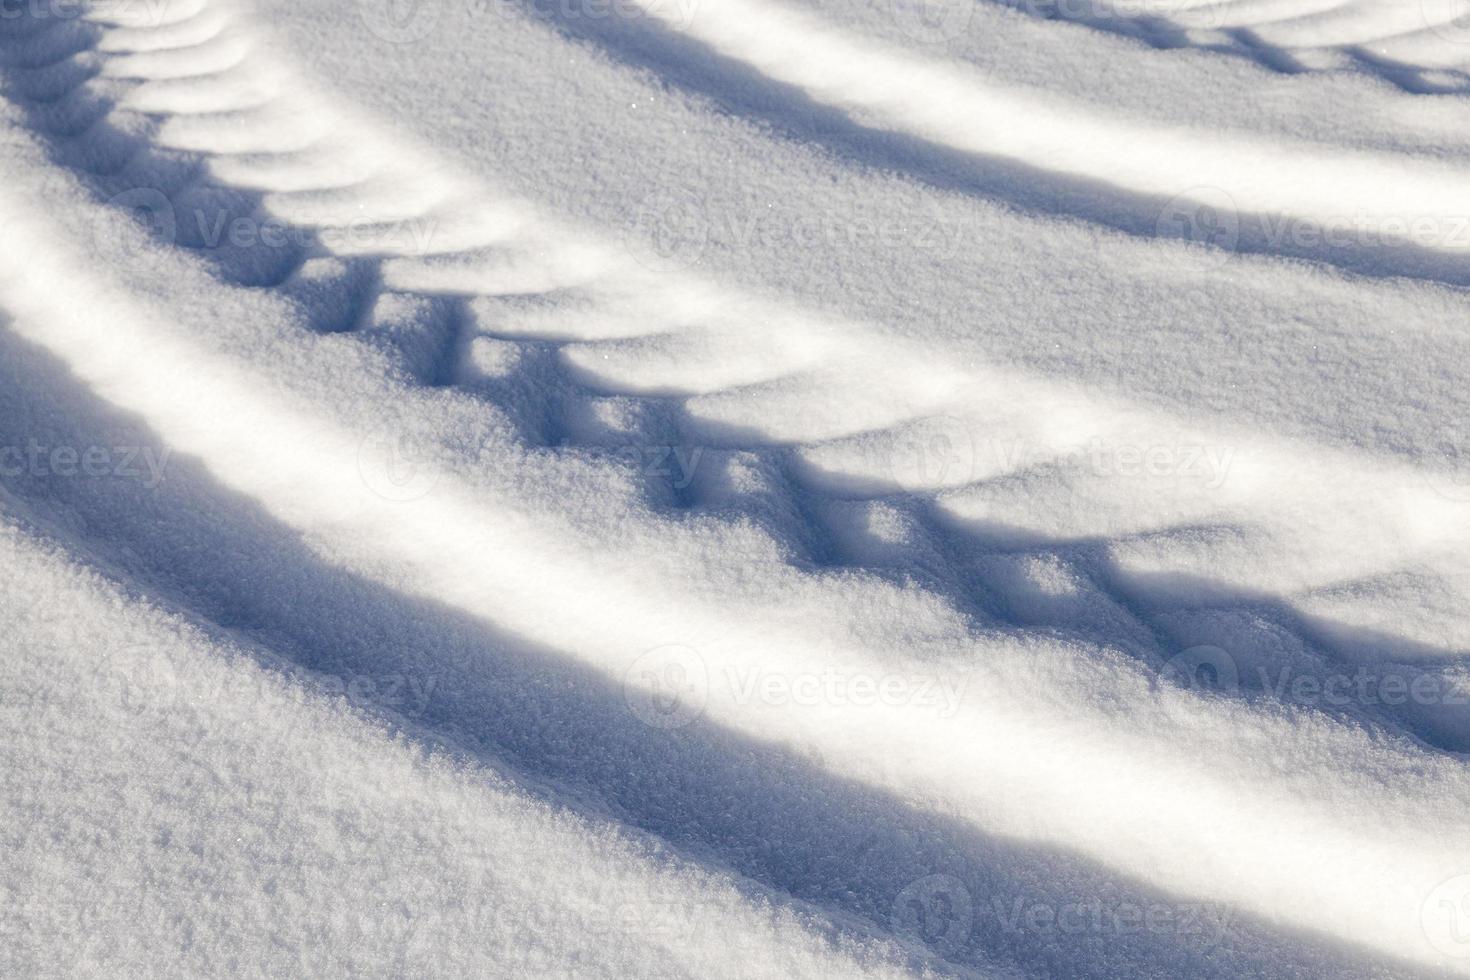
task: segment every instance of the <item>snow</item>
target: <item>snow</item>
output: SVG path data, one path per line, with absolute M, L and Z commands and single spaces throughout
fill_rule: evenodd
M 29 4 L 0 19 L 0 365 L 0 719 L 0 974 L 8 976 L 1414 976 L 1470 973 L 1470 615 L 1464 252 L 1470 248 L 1467 4 L 1321 0 L 1072 3 L 705 0 L 567 4 L 100 0 L 90 5 Z

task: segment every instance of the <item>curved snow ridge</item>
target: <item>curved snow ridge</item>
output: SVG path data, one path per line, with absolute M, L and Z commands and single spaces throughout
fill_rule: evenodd
M 7 702 L 30 705 L 36 731 L 7 730 L 0 761 L 6 774 L 7 888 L 44 891 L 61 916 L 38 917 L 0 951 L 0 969 L 13 976 L 95 972 L 158 976 L 358 972 L 448 976 L 546 975 L 573 961 L 584 976 L 899 976 L 923 960 L 889 940 L 834 942 L 820 913 L 726 873 L 711 873 L 612 823 L 571 813 L 410 725 L 411 744 L 299 674 L 288 673 L 113 582 L 38 539 L 0 497 L 0 593 L 18 613 L 2 642 Z M 39 758 L 66 763 L 69 779 L 53 784 Z M 159 881 L 150 861 L 168 862 L 171 876 Z M 283 914 L 260 914 L 261 893 Z M 62 838 L 68 849 L 64 865 L 51 851 Z M 101 820 L 94 804 L 101 797 L 111 803 Z M 74 932 L 67 910 L 83 921 Z
M 1039 499 L 1031 482 L 1002 479 L 1022 474 L 1059 475 L 1064 500 L 1089 502 L 1071 521 L 1080 540 L 1113 538 L 1103 592 L 1147 633 L 1178 610 L 1246 601 L 1245 589 L 1261 595 L 1261 569 L 1289 555 L 1292 574 L 1264 593 L 1289 598 L 1303 611 L 1342 608 L 1317 595 L 1399 572 L 1408 554 L 1367 544 L 1351 557 L 1332 543 L 1357 525 L 1359 498 L 1371 499 L 1386 540 L 1410 542 L 1437 565 L 1450 595 L 1464 589 L 1459 564 L 1430 553 L 1445 546 L 1441 525 L 1459 505 L 1435 474 L 1365 468 L 1334 453 L 1322 456 L 1312 477 L 1304 447 L 1269 447 L 1239 433 L 1191 432 L 1178 420 L 1139 417 L 1123 407 L 992 372 L 933 370 L 931 354 L 744 298 L 680 277 L 652 273 L 614 248 L 586 244 L 590 236 L 555 227 L 516 203 L 460 204 L 485 200 L 424 156 L 373 141 L 370 126 L 347 122 L 345 141 L 304 128 L 285 145 L 309 144 L 309 151 L 282 150 L 280 120 L 322 118 L 294 84 L 291 98 L 226 115 L 170 117 L 154 137 L 159 145 L 211 153 L 211 167 L 246 188 L 276 186 L 288 172 L 291 190 L 265 194 L 259 207 L 310 231 L 313 241 L 265 280 L 330 311 L 350 295 L 348 326 L 394 345 L 410 372 L 429 382 L 457 381 L 492 392 L 515 343 L 552 338 L 567 381 L 612 395 L 674 393 L 688 397 L 685 430 L 701 440 L 742 450 L 771 444 L 808 445 L 795 456 L 801 482 L 839 498 L 935 490 L 984 480 L 985 486 L 947 497 L 937 515 L 946 523 L 1024 541 L 1030 516 L 1007 517 L 1019 502 Z M 627 409 L 610 403 L 531 423 L 532 435 L 597 445 L 616 432 Z M 875 509 L 834 511 L 838 548 L 863 565 L 875 522 L 919 523 L 899 534 L 924 538 L 933 519 Z M 1226 539 L 1183 548 L 1167 546 L 1174 529 L 1238 521 L 1242 507 L 1256 526 L 1249 558 Z M 1445 745 L 1464 744 L 1463 713 L 1432 706 L 1407 710 L 1411 729 Z M 1167 450 L 1176 469 L 1154 479 L 1109 480 L 1114 455 Z M 200 233 L 224 226 L 226 214 L 189 204 L 165 204 L 173 231 L 191 212 Z M 1398 672 L 1415 647 L 1393 644 L 1346 655 Z M 1148 580 L 1198 570 L 1204 582 L 1193 594 L 1160 594 Z M 1448 639 L 1440 659 L 1463 647 L 1463 628 L 1442 618 L 1423 625 L 1417 635 Z M 735 458 L 728 476 L 692 489 L 711 502 L 754 495 L 721 489 L 746 464 Z M 473 297 L 468 306 L 419 305 L 386 288 Z M 1325 513 L 1318 515 L 1324 487 L 1345 469 L 1360 471 Z M 1053 406 L 1043 426 L 1008 411 L 1020 400 Z M 951 458 L 927 460 L 910 456 L 915 441 L 941 439 Z M 1332 617 L 1308 627 L 1313 645 L 1336 648 Z M 328 256 L 381 256 L 375 272 Z M 148 104 L 154 89 L 147 84 L 124 95 L 123 104 Z M 998 439 L 978 440 L 1002 417 L 1009 426 Z M 545 297 L 533 317 L 522 301 L 531 292 Z M 1299 472 L 1296 499 L 1279 476 Z M 142 204 L 134 188 L 123 193 L 123 204 Z M 1155 509 L 1138 510 L 1140 490 Z M 1140 550 L 1139 534 L 1160 544 Z
M 58 354 L 103 396 L 140 413 L 168 439 L 288 524 L 367 567 L 391 566 L 402 586 L 555 644 L 614 678 L 629 676 L 651 650 L 693 650 L 706 675 L 705 715 L 732 729 L 810 749 L 833 770 L 925 800 L 934 807 L 1009 834 L 1074 847 L 1115 867 L 1149 866 L 1151 882 L 1431 963 L 1441 958 L 1423 933 L 1417 909 L 1456 860 L 1441 829 L 1464 802 L 1463 774 L 1448 761 L 1398 741 L 1374 747 L 1353 729 L 1311 713 L 1261 711 L 1154 687 L 1136 666 L 1088 667 L 1066 649 L 986 640 L 978 648 L 961 620 L 922 598 L 869 580 L 836 581 L 792 573 L 760 537 L 702 524 L 654 527 L 681 544 L 672 560 L 652 548 L 605 541 L 589 556 L 586 534 L 499 492 L 488 497 L 454 467 L 428 480 L 430 492 L 392 500 L 393 483 L 364 481 L 362 434 L 275 400 L 255 370 L 190 338 L 129 295 L 99 289 L 90 299 L 118 312 L 116 330 L 98 341 L 83 310 L 7 276 L 24 305 L 16 329 Z M 637 273 L 621 253 L 582 244 L 534 221 L 530 240 L 510 234 L 511 254 L 570 255 L 563 268 L 531 277 L 542 292 L 569 291 L 600 312 L 605 303 L 632 323 L 654 306 L 667 333 L 724 309 L 739 323 L 764 322 L 771 307 L 686 278 Z M 832 664 L 831 625 L 906 621 L 934 624 L 929 635 L 850 637 L 836 661 L 848 673 L 876 677 L 936 670 L 953 681 L 975 675 L 976 694 L 943 720 L 910 705 L 822 704 L 812 711 L 744 699 L 741 681 L 752 669 L 818 675 Z M 789 377 L 791 362 L 837 337 L 859 352 L 859 370 L 828 379 L 793 404 L 812 407 L 864 372 L 918 392 L 906 409 L 922 419 L 976 376 L 941 377 L 854 329 L 780 311 L 771 322 L 810 337 L 772 360 L 776 380 Z M 522 296 L 521 268 L 487 245 L 478 262 L 441 264 L 385 247 L 391 259 L 447 276 L 434 289 L 477 294 L 468 312 L 485 318 Z M 789 604 L 781 614 L 762 609 L 765 596 L 704 589 L 685 580 L 688 557 L 709 548 L 695 532 L 715 530 L 729 555 L 715 564 L 751 562 L 771 577 Z M 1041 443 L 1049 454 L 1067 448 L 1067 437 L 1122 423 L 1091 400 L 1040 396 L 1056 409 Z M 48 231 L 12 201 L 16 234 L 39 245 L 28 264 L 66 278 L 85 264 L 59 244 L 47 251 Z M 301 289 L 304 274 L 351 274 L 349 264 L 312 242 L 281 284 Z M 446 338 L 486 373 L 528 354 L 464 339 L 462 322 Z M 1265 844 L 1245 860 L 1211 828 L 1222 811 L 1259 830 Z M 267 125 L 244 134 L 232 125 L 228 154 L 284 152 Z M 842 419 L 835 413 L 803 422 L 827 426 L 827 438 L 893 426 L 895 418 Z M 159 131 L 197 150 L 211 140 L 211 127 L 179 119 Z M 1145 732 L 1148 739 L 1124 733 L 1096 705 L 1099 686 Z M 1240 744 L 1284 745 L 1278 772 L 1240 757 Z M 1010 378 L 979 375 L 1003 401 L 1039 392 Z M 1341 817 L 1339 800 L 1370 796 L 1371 826 Z M 1202 745 L 1219 764 L 1203 770 L 1165 745 Z M 1293 760 L 1328 756 L 1341 762 L 1332 776 L 1302 772 Z M 1334 773 L 1373 770 L 1379 788 L 1343 787 Z M 953 476 L 919 471 L 909 492 L 932 493 Z M 387 327 L 374 318 L 400 312 L 381 293 L 363 334 Z M 555 583 L 525 574 L 547 555 L 558 556 Z M 1362 858 L 1323 875 L 1323 856 L 1347 850 Z M 150 387 L 143 376 L 163 367 L 182 384 Z M 757 493 L 760 485 L 731 476 L 728 493 Z M 401 389 L 406 412 L 429 412 L 429 407 Z M 726 431 L 748 431 L 752 419 L 735 413 Z M 567 357 L 571 367 L 588 373 L 599 359 Z M 376 216 L 410 213 L 382 200 Z M 1406 507 L 1389 525 L 1401 531 L 1412 509 Z M 381 275 L 390 282 L 404 270 L 385 263 Z M 622 283 L 601 284 L 624 270 L 635 288 Z M 605 624 L 615 621 L 622 632 L 611 644 Z M 570 316 L 559 323 L 562 334 L 579 329 Z M 223 419 L 219 428 L 200 427 L 198 418 Z M 658 283 L 652 302 L 638 287 Z
M 1072 20 L 1096 28 L 1140 37 L 1160 47 L 1188 45 L 1247 54 L 1268 67 L 1287 72 L 1342 69 L 1356 64 L 1414 92 L 1464 91 L 1470 80 L 1470 4 L 1462 0 L 1079 0 L 993 0 L 1000 5 L 1035 15 Z M 964 19 L 956 3 L 940 0 L 935 5 L 949 14 L 953 23 Z
M 308 399 L 280 397 L 263 375 L 138 298 L 101 288 L 88 299 L 118 313 L 114 332 L 99 339 L 85 310 L 65 298 L 41 295 L 18 274 L 9 283 L 25 307 L 15 329 L 58 354 L 104 396 L 141 413 L 169 439 L 308 538 L 412 590 L 555 644 L 613 679 L 666 666 L 649 652 L 704 671 L 703 712 L 725 727 L 820 754 L 826 767 L 1007 834 L 1074 847 L 1114 867 L 1150 866 L 1150 882 L 1432 963 L 1440 958 L 1418 919 L 1423 900 L 1454 868 L 1453 831 L 1467 791 L 1456 765 L 1399 739 L 1376 747 L 1355 728 L 1319 714 L 1157 690 L 1137 664 L 1086 665 L 1071 647 L 971 633 L 967 623 L 938 600 L 871 580 L 796 574 L 767 537 L 707 520 L 650 522 L 637 533 L 668 540 L 670 549 L 597 538 L 551 511 L 528 505 L 451 455 L 404 482 L 376 479 L 377 451 L 357 425 L 311 417 Z M 536 215 L 358 123 L 321 133 L 294 83 L 267 106 L 169 118 L 118 169 L 120 204 L 152 210 L 177 219 L 249 217 L 263 234 L 263 215 L 315 234 L 287 244 L 283 261 L 255 262 L 259 244 L 205 249 L 217 268 L 292 298 L 309 317 L 356 296 L 364 316 L 336 326 L 395 355 L 411 384 L 387 389 L 407 425 L 429 434 L 445 405 L 493 406 L 496 385 L 543 381 L 604 387 L 603 400 L 567 386 L 567 411 L 526 425 L 558 445 L 658 438 L 653 404 L 669 390 L 690 400 L 685 425 L 733 450 L 693 503 L 772 496 L 777 507 L 887 497 L 865 515 L 870 553 L 918 551 L 925 528 L 904 526 L 914 503 L 947 488 L 948 520 L 994 521 L 1035 489 L 984 480 L 1066 467 L 1078 445 L 1198 445 L 1244 439 L 1196 433 L 1179 422 L 981 368 L 935 372 L 933 352 L 912 349 L 874 329 L 823 320 L 680 274 L 671 275 Z M 1342 491 L 1324 491 L 1319 478 L 1353 461 L 1251 443 L 1223 496 L 1180 493 L 1163 473 L 1147 518 L 1137 515 L 1137 484 L 1110 482 L 1099 468 L 1068 474 L 1062 496 L 1098 500 L 1076 529 L 1134 550 L 1143 573 L 1182 553 L 1208 567 L 1233 545 L 1138 536 L 1255 515 L 1266 525 L 1295 527 L 1296 514 L 1264 474 L 1306 467 L 1292 500 L 1329 511 L 1302 533 L 1325 560 L 1290 585 L 1297 590 L 1387 572 L 1380 563 L 1416 557 L 1370 547 L 1342 557 L 1329 544 L 1347 529 L 1373 525 L 1421 550 L 1458 543 L 1460 506 L 1414 473 L 1361 465 Z M 903 705 L 820 704 L 810 711 L 746 698 L 751 671 L 819 677 L 834 661 L 845 674 L 873 677 L 939 674 L 968 692 L 947 718 Z M 956 445 L 951 419 L 967 433 L 1004 419 L 1005 436 L 1036 450 L 969 474 L 946 454 L 895 457 L 893 446 Z M 465 214 L 458 200 L 474 201 L 448 254 L 367 236 L 339 249 L 321 229 L 381 230 L 416 217 Z M 62 281 L 84 281 L 85 262 L 15 200 L 5 206 L 17 239 L 38 245 L 21 274 L 49 269 Z M 778 483 L 759 450 L 773 443 L 814 444 L 797 459 L 823 494 L 800 498 Z M 156 184 L 160 149 L 207 155 L 213 177 L 233 166 L 233 188 L 182 169 L 173 183 Z M 1041 592 L 1082 594 L 1089 584 L 1062 564 L 1018 570 Z M 769 575 L 770 591 L 690 581 L 691 564 Z M 1261 834 L 1262 848 L 1245 858 L 1211 829 L 1221 813 Z M 215 75 L 284 76 L 255 49 Z M 455 380 L 485 400 L 422 399 L 424 386 Z M 314 356 L 299 337 L 272 349 L 284 360 Z M 1125 706 L 1120 715 L 1149 737 L 1123 732 L 1098 701 Z M 1342 817 L 1343 801 L 1362 797 L 1370 820 Z M 1165 746 L 1191 744 L 1213 761 L 1207 768 Z M 1016 404 L 1047 406 L 1042 423 L 1016 418 Z M 1242 758 L 1241 746 L 1271 744 L 1272 760 Z M 186 63 L 163 66 L 169 87 L 189 77 Z M 150 82 L 123 96 L 143 105 L 160 90 Z M 251 179 L 286 187 L 250 201 Z M 526 574 L 555 555 L 556 581 Z M 181 383 L 163 388 L 146 380 L 161 368 Z M 496 464 L 522 470 L 541 464 L 505 455 Z M 1234 542 L 1250 569 L 1259 542 Z M 1333 759 L 1325 773 L 1302 769 L 1299 760 Z M 834 622 L 854 633 L 829 651 Z M 1361 857 L 1345 868 L 1324 860 L 1344 851 Z M 926 624 L 907 636 L 892 623 Z
M 257 370 L 211 351 L 132 298 L 96 283 L 83 303 L 46 295 L 10 270 L 4 277 L 20 334 L 56 353 L 99 395 L 143 416 L 177 451 L 199 457 L 219 479 L 352 565 L 406 589 L 554 644 L 613 678 L 641 679 L 675 663 L 700 675 L 698 713 L 723 727 L 818 754 L 826 768 L 1008 836 L 1075 847 L 1107 864 L 1135 868 L 1145 854 L 1151 883 L 1181 894 L 1218 901 L 1424 962 L 1441 961 L 1434 938 L 1425 939 L 1419 908 L 1456 863 L 1455 837 L 1444 830 L 1470 799 L 1470 783 L 1458 764 L 1291 713 L 1257 713 L 1153 684 L 1122 663 L 1078 661 L 1067 648 L 972 639 L 960 624 L 908 639 L 909 654 L 896 657 L 896 638 L 855 632 L 886 622 L 944 623 L 918 601 L 877 583 L 808 581 L 761 560 L 786 606 L 773 614 L 764 586 L 756 596 L 723 587 L 715 597 L 663 567 L 662 549 L 597 545 L 590 551 L 586 536 L 481 487 L 472 493 L 451 470 L 436 473 L 432 493 L 386 498 L 382 481 L 363 481 L 363 442 L 331 420 L 307 417 L 263 388 Z M 949 714 L 919 702 L 884 704 L 836 699 L 814 705 L 748 699 L 742 678 L 835 671 L 847 677 L 917 677 L 934 672 L 965 689 Z M 32 245 L 23 275 L 60 271 L 80 264 L 13 201 L 5 206 L 12 228 Z M 1258 841 L 1247 856 L 1214 830 L 1221 815 Z M 114 330 L 98 338 L 85 311 L 101 300 L 115 313 Z M 697 537 L 666 527 L 677 554 L 699 546 Z M 854 626 L 838 652 L 827 646 L 839 622 Z M 554 554 L 555 578 L 526 574 Z M 1239 751 L 1250 744 L 1275 746 L 1272 760 Z M 1213 761 L 1206 768 L 1174 748 L 1183 743 Z M 161 371 L 180 383 L 150 386 L 143 377 Z M 1341 812 L 1349 799 L 1364 805 L 1358 820 Z M 1352 852 L 1347 866 L 1328 857 Z
M 1470 644 L 1463 619 L 1448 611 L 1468 586 L 1454 548 L 1462 503 L 1454 471 L 1398 467 L 1147 413 L 1097 396 L 979 367 L 936 369 L 934 352 L 856 324 L 825 320 L 701 281 L 655 253 L 607 244 L 472 182 L 335 106 L 325 107 L 281 67 L 257 56 L 225 72 L 277 93 L 264 103 L 164 115 L 147 141 L 138 140 L 116 204 L 148 210 L 172 239 L 202 247 L 231 279 L 280 288 L 322 329 L 347 329 L 394 354 L 407 373 L 428 384 L 454 383 L 498 402 L 514 391 L 516 415 L 531 442 L 617 448 L 648 445 L 646 468 L 670 471 L 675 495 L 685 506 L 732 507 L 760 516 L 814 503 L 827 539 L 791 542 L 842 563 L 883 567 L 931 548 L 930 539 L 960 530 L 1005 550 L 1044 548 L 1065 566 L 1094 566 L 1080 581 L 1143 641 L 1144 656 L 1165 658 L 1199 637 L 1204 610 L 1248 608 L 1271 596 L 1296 645 L 1330 651 L 1329 661 L 1308 671 L 1330 676 L 1347 664 L 1418 676 L 1404 661 L 1428 660 L 1436 686 L 1453 683 L 1456 654 Z M 1369 644 L 1346 641 L 1335 622 L 1348 611 L 1335 597 L 1417 567 L 1446 595 L 1444 610 L 1425 619 L 1388 594 L 1372 617 L 1399 627 Z M 1000 594 L 952 557 L 930 565 L 946 589 L 996 615 L 1034 625 L 1061 625 L 1022 581 Z M 1470 745 L 1464 712 L 1440 703 L 1379 711 L 1439 745 Z M 210 188 L 188 167 L 179 186 L 157 183 L 159 150 L 203 153 Z M 159 94 L 181 91 L 172 81 L 137 85 L 117 96 L 123 110 L 161 112 Z M 655 432 L 640 398 L 681 399 L 677 432 Z M 250 239 L 238 248 L 221 239 L 239 220 Z M 1211 524 L 1238 530 L 1201 539 L 1191 531 Z M 514 377 L 536 375 L 545 391 L 528 393 Z M 933 510 L 907 501 L 944 492 Z M 1352 617 L 1376 604 L 1359 596 Z M 1198 581 L 1192 590 L 1154 582 Z M 1047 405 L 1042 416 L 1015 405 Z
M 1266 251 L 1293 251 L 1294 225 L 1333 231 L 1327 245 L 1340 240 L 1343 247 L 1402 244 L 1456 256 L 1470 254 L 1470 169 L 1440 161 L 1266 140 L 1238 134 L 1186 130 L 1082 106 L 987 78 L 978 71 L 920 56 L 847 33 L 818 18 L 767 0 L 708 0 L 689 17 L 660 0 L 639 0 L 639 9 L 671 30 L 701 41 L 720 54 L 747 63 L 767 77 L 796 87 L 816 102 L 840 109 L 864 124 L 904 133 L 956 150 L 1020 162 L 1067 177 L 1103 182 L 1117 192 L 1142 194 L 1162 202 L 1156 231 L 1230 248 L 1239 240 L 1241 220 L 1261 223 Z

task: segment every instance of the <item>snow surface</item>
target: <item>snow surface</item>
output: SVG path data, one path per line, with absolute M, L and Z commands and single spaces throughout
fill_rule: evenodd
M 1411 977 L 1470 974 L 1470 339 L 1470 1 L 1449 0 L 24 0 L 0 7 L 0 757 L 0 977 L 549 976 Z

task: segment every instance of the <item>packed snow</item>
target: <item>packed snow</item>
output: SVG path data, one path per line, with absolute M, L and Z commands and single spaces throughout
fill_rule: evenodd
M 13 0 L 0 20 L 0 977 L 1406 977 L 1470 975 L 1470 236 L 1470 0 Z

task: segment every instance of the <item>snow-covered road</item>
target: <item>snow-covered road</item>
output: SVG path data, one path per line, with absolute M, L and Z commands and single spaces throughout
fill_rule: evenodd
M 0 976 L 606 976 L 1414 977 L 1470 972 L 1470 0 L 16 0 L 0 17 Z

